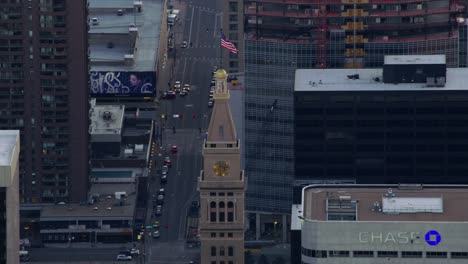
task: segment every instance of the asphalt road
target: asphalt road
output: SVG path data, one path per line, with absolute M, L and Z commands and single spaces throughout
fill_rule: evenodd
M 204 135 L 209 122 L 210 110 L 207 105 L 212 71 L 214 65 L 219 65 L 219 25 L 221 25 L 221 16 L 219 0 L 193 0 L 189 2 L 173 0 L 174 6 L 182 12 L 179 23 L 175 25 L 176 52 L 172 83 L 179 80 L 183 84 L 187 83 L 191 85 L 191 92 L 185 97 L 178 96 L 172 100 L 161 100 L 161 113 L 169 117 L 166 121 L 160 120 L 164 128 L 161 146 L 169 151 L 171 145 L 178 145 L 178 154 L 163 154 L 161 158 L 167 155 L 171 157 L 172 165 L 168 177 L 168 183 L 164 185 L 166 195 L 162 216 L 151 221 L 158 220 L 160 224 L 160 231 L 161 237 L 146 243 L 147 263 L 185 263 L 199 258 L 199 249 L 190 249 L 185 246 L 186 219 L 187 213 L 192 201 L 198 200 L 198 194 L 196 190 L 197 180 L 202 164 L 201 149 Z M 156 192 L 159 188 L 159 181 L 153 181 L 152 191 Z M 182 41 L 192 42 L 192 46 L 181 48 Z M 173 118 L 174 114 L 181 115 L 183 118 Z

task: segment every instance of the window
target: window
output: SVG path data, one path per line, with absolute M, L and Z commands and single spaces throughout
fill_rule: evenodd
M 234 253 L 232 252 L 234 251 L 233 247 L 228 247 L 228 256 L 233 256 Z
M 220 210 L 221 208 L 225 208 L 225 203 L 224 202 L 220 202 L 219 205 Z
M 233 264 L 233 261 L 228 261 L 228 264 Z
M 460 259 L 468 259 L 468 252 L 451 252 L 451 258 Z
M 224 247 L 220 247 L 220 251 L 219 252 L 220 256 L 225 256 L 225 251 Z
M 233 202 L 228 202 L 227 207 L 229 208 L 233 208 Z
M 229 21 L 230 21 L 234 22 L 238 20 L 238 16 L 236 15 L 230 15 L 229 17 Z
M 210 221 L 212 222 L 216 222 L 217 221 L 216 218 L 216 212 L 211 212 L 210 215 Z
M 233 237 L 233 233 L 228 233 L 228 237 Z
M 228 212 L 227 215 L 227 221 L 229 222 L 233 222 L 233 212 Z
M 211 261 L 211 264 L 217 264 L 216 261 Z
M 229 67 L 232 68 L 237 68 L 238 66 L 238 62 L 236 61 L 230 61 L 229 63 Z
M 225 212 L 220 212 L 219 215 L 219 221 L 221 222 L 225 222 Z
M 227 195 L 228 196 L 233 196 L 233 193 L 232 192 L 228 192 Z M 228 202 L 228 206 L 229 208 L 229 204 Z
M 238 34 L 236 33 L 229 33 L 229 39 L 232 40 L 238 40 Z
M 447 258 L 447 252 L 426 252 L 426 258 Z
M 216 193 L 214 192 L 210 192 L 210 196 L 216 196 Z
M 225 237 L 225 234 L 224 233 L 220 233 L 220 237 Z
M 403 251 L 402 254 L 402 258 L 422 258 L 422 252 L 416 251 Z
M 210 208 L 216 208 L 216 202 L 211 202 L 210 204 Z
M 211 233 L 211 237 L 214 238 L 216 237 L 216 233 Z
M 237 2 L 230 1 L 229 4 L 229 12 L 237 12 L 238 10 L 237 6 Z
M 396 251 L 378 251 L 377 253 L 377 257 L 388 258 L 397 258 L 398 256 L 398 252 Z
M 350 254 L 349 251 L 329 251 L 329 257 L 349 257 Z
M 225 194 L 226 193 L 223 192 L 219 193 L 219 196 L 225 196 Z
M 214 247 L 211 247 L 211 256 L 216 256 L 216 247 L 212 246 Z
M 356 257 L 374 257 L 374 252 L 372 251 L 353 251 L 353 256 Z
M 230 24 L 229 26 L 229 30 L 232 30 L 230 31 L 234 30 L 238 30 L 238 25 L 236 24 Z

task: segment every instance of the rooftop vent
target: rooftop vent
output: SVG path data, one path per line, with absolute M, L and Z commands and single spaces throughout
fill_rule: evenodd
M 444 77 L 427 77 L 426 80 L 426 87 L 444 87 L 446 83 L 446 78 Z
M 352 75 L 347 75 L 348 80 L 349 79 L 354 80 L 360 79 L 360 78 L 359 74 L 350 74 Z
M 104 120 L 109 121 L 112 119 L 112 113 L 109 111 L 104 111 L 102 116 Z
M 94 207 L 93 210 L 98 210 L 99 208 L 98 207 Z
M 109 211 L 113 209 L 111 207 L 107 207 L 107 208 L 105 209 Z
M 382 209 L 379 202 L 378 203 L 377 201 L 373 203 L 373 206 L 372 211 L 375 212 L 381 212 L 382 210 Z

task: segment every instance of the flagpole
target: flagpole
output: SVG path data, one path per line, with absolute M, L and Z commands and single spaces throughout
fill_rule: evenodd
M 218 34 L 219 38 L 219 51 L 220 49 L 219 56 L 219 61 L 220 65 L 219 67 L 220 69 L 224 69 L 223 63 L 222 52 L 223 51 L 223 47 L 221 47 L 221 40 L 222 36 L 221 35 L 222 29 L 220 29 L 220 34 Z

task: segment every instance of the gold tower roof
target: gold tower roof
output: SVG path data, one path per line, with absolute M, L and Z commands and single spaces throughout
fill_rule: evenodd
M 224 69 L 220 69 L 216 71 L 215 74 L 215 78 L 218 79 L 226 79 L 228 74 L 227 73 Z

